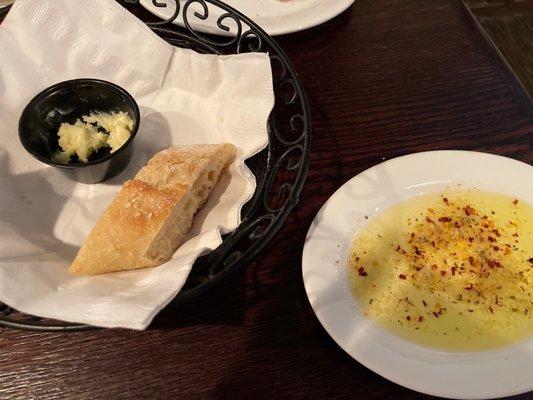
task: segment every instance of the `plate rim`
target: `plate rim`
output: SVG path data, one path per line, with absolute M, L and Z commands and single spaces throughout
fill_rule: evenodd
M 343 341 L 332 323 L 325 317 L 327 311 L 320 310 L 314 295 L 310 293 L 309 280 L 306 276 L 308 272 L 312 272 L 310 267 L 305 266 L 313 263 L 309 261 L 309 254 L 310 240 L 319 225 L 317 219 L 335 199 L 355 181 L 365 174 L 392 163 L 401 162 L 410 159 L 432 155 L 458 155 L 462 157 L 470 155 L 485 157 L 497 158 L 505 162 L 512 162 L 519 166 L 533 168 L 530 164 L 513 158 L 485 152 L 465 150 L 436 150 L 416 152 L 392 158 L 372 166 L 358 173 L 343 183 L 324 203 L 315 216 L 306 234 L 304 247 L 302 253 L 302 278 L 306 295 L 313 311 L 322 326 L 328 334 L 342 350 L 354 360 L 382 377 L 396 384 L 421 393 L 442 397 L 468 399 L 481 399 L 506 397 L 533 392 L 533 383 L 528 387 L 520 387 L 514 390 L 509 389 L 495 394 L 482 393 L 463 395 L 455 393 L 446 393 L 441 390 L 433 390 L 424 386 L 423 382 L 411 381 L 405 382 L 402 377 L 398 377 L 383 367 L 383 362 L 379 363 L 365 355 L 361 356 L 356 354 L 357 350 L 350 349 L 350 345 Z M 428 352 L 453 353 L 419 346 L 415 345 Z M 484 353 L 496 352 L 514 346 L 479 352 Z M 413 346 L 413 343 L 401 338 L 391 333 L 388 334 Z M 338 243 L 353 239 L 353 235 L 351 238 L 339 238 Z M 520 342 L 517 346 L 528 343 L 529 339 L 524 342 Z M 384 328 L 378 328 L 379 331 L 386 332 Z M 473 352 L 460 352 L 458 354 L 467 354 Z M 453 383 L 447 386 L 456 387 Z M 344 269 L 345 265 L 338 265 Z M 392 206 L 387 204 L 387 208 Z
M 337 0 L 339 5 L 339 6 L 333 9 L 331 13 L 326 14 L 322 17 L 312 18 L 302 25 L 294 26 L 295 25 L 290 25 L 285 28 L 278 28 L 270 29 L 268 24 L 263 25 L 261 21 L 261 17 L 256 17 L 252 20 L 271 36 L 277 36 L 300 32 L 320 25 L 327 22 L 341 14 L 354 4 L 356 0 Z M 158 17 L 163 19 L 169 16 L 162 10 L 159 12 L 158 7 L 147 5 L 151 0 L 140 0 L 139 4 L 149 12 Z M 203 26 L 192 23 L 191 25 L 196 31 L 204 33 L 214 33 Z M 223 31 L 217 31 L 217 34 L 221 36 L 231 36 L 230 34 Z M 172 23 L 182 27 L 185 25 L 177 19 Z M 233 7 L 240 11 L 236 6 L 230 6 Z M 182 2 L 185 0 L 177 0 Z M 311 10 L 314 7 L 310 7 Z

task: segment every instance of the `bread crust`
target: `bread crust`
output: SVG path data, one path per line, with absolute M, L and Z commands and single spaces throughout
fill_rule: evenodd
M 232 162 L 235 156 L 235 147 L 229 143 L 218 145 L 197 145 L 172 147 L 155 154 L 145 167 L 140 170 L 133 180 L 127 181 L 92 230 L 77 255 L 70 268 L 71 273 L 77 275 L 90 275 L 148 267 L 157 265 L 168 260 L 180 244 L 184 235 L 192 223 L 192 217 L 205 201 L 212 185 L 208 189 L 192 210 L 179 208 L 184 206 L 184 201 L 189 201 L 198 182 L 212 172 L 215 184 L 223 169 Z M 177 221 L 185 226 L 179 227 L 179 236 L 174 229 L 168 229 Z M 159 241 L 164 241 L 166 246 L 158 246 Z M 185 211 L 192 215 L 184 215 Z

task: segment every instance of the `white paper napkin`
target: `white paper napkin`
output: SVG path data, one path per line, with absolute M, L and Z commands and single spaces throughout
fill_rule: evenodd
M 274 102 L 270 63 L 267 54 L 258 53 L 230 56 L 201 55 L 189 50 L 175 48 L 159 38 L 145 25 L 113 0 L 18 0 L 0 27 L 0 300 L 21 311 L 34 315 L 107 327 L 146 328 L 157 313 L 174 298 L 184 283 L 197 256 L 221 244 L 220 234 L 234 230 L 240 222 L 240 209 L 255 191 L 255 179 L 243 161 L 264 148 L 267 142 L 267 119 Z M 231 142 L 240 148 L 239 158 L 216 187 L 207 204 L 197 217 L 188 241 L 179 249 L 171 261 L 159 267 L 83 278 L 69 276 L 67 269 L 83 241 L 124 181 L 133 177 L 137 170 L 156 152 L 174 144 L 215 143 Z M 39 91 L 57 82 L 80 77 L 99 78 L 114 82 L 128 90 L 136 99 L 141 109 L 141 126 L 135 140 L 135 150 L 128 168 L 110 181 L 95 185 L 75 183 L 64 176 L 55 168 L 46 166 L 26 153 L 19 141 L 17 127 L 22 109 Z

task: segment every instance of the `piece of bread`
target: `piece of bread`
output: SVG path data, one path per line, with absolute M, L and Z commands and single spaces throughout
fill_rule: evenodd
M 148 164 L 139 171 L 133 180 L 127 181 L 97 223 L 79 251 L 70 268 L 71 273 L 77 275 L 90 275 L 141 268 L 158 265 L 170 259 L 182 242 L 184 237 L 192 225 L 194 215 L 205 202 L 212 188 L 217 182 L 221 173 L 234 159 L 236 150 L 232 144 L 209 145 L 178 146 L 170 148 L 155 154 Z

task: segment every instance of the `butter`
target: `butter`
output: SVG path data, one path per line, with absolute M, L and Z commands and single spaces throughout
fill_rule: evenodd
M 119 149 L 130 137 L 130 133 L 133 128 L 133 121 L 127 113 L 121 111 L 116 113 L 92 113 L 88 116 L 83 116 L 83 121 L 90 124 L 95 124 L 110 133 L 107 143 L 111 148 L 112 153 Z
M 56 155 L 56 159 L 69 161 L 72 155 L 76 154 L 81 162 L 88 162 L 89 155 L 106 145 L 108 139 L 106 134 L 100 132 L 93 126 L 89 124 L 85 124 L 79 120 L 73 125 L 66 123 L 61 124 L 58 133 L 60 146 L 63 151 L 58 155 Z
M 127 113 L 121 111 L 114 113 L 103 113 L 99 112 L 84 116 L 73 124 L 63 123 L 58 130 L 59 144 L 62 151 L 57 152 L 54 156 L 55 161 L 65 164 L 69 164 L 71 156 L 76 154 L 81 162 L 87 162 L 90 156 L 101 148 L 107 146 L 111 147 L 111 153 L 116 151 L 125 144 L 130 137 L 133 126 L 133 121 Z M 107 133 L 100 132 L 98 128 L 105 130 Z

